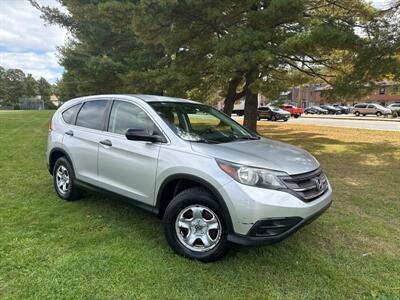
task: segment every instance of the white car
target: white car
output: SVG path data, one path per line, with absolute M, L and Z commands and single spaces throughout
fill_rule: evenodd
M 400 112 L 400 103 L 394 103 L 390 104 L 387 108 L 389 108 L 392 112 L 397 111 L 395 112 Z

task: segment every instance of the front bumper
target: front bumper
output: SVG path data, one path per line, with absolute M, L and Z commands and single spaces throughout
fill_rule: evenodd
M 237 244 L 245 246 L 252 246 L 273 244 L 281 241 L 285 239 L 297 231 L 304 226 L 311 223 L 315 220 L 323 213 L 329 208 L 332 202 L 330 202 L 321 209 L 315 213 L 308 217 L 303 219 L 299 217 L 282 218 L 261 220 L 254 224 L 252 228 L 249 232 L 256 232 L 258 227 L 262 226 L 264 221 L 270 221 L 277 222 L 282 221 L 286 219 L 288 222 L 287 230 L 285 230 L 279 234 L 268 236 L 259 236 L 245 235 L 234 233 L 228 234 L 228 241 Z
M 301 199 L 297 196 L 287 192 L 242 185 L 233 180 L 225 185 L 219 190 L 227 205 L 231 218 L 233 227 L 228 236 L 228 240 L 234 243 L 245 245 L 252 245 L 271 244 L 282 240 L 291 235 L 305 225 L 310 223 L 323 213 L 331 205 L 332 199 L 332 190 L 329 181 L 326 192 L 314 199 L 308 202 Z

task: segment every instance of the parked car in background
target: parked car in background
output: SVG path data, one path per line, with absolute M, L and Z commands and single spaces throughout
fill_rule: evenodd
M 394 103 L 390 104 L 387 108 L 388 108 L 393 112 L 395 111 L 399 113 L 400 111 L 400 103 Z
M 300 117 L 304 112 L 305 111 L 301 108 L 298 108 L 298 107 L 291 105 L 287 105 L 285 104 L 279 107 L 284 110 L 289 112 L 291 116 L 295 117 L 296 118 Z
M 320 105 L 319 107 L 328 111 L 328 114 L 342 114 L 341 109 L 335 107 L 331 105 Z
M 244 109 L 233 109 L 232 112 L 232 114 L 236 114 L 238 116 L 244 116 Z
M 305 109 L 304 108 L 304 113 L 307 114 L 328 114 L 328 110 L 321 108 L 317 106 L 313 106 L 309 107 Z
M 351 108 L 347 106 L 345 106 L 334 104 L 333 106 L 336 108 L 340 109 L 342 114 L 347 114 L 351 113 Z
M 353 113 L 357 116 L 364 115 L 362 116 L 371 115 L 382 116 L 382 115 L 386 116 L 392 113 L 391 109 L 387 108 L 384 107 L 378 104 L 372 103 L 360 103 L 355 105 L 352 111 L 352 113 Z
M 332 188 L 318 161 L 309 153 L 294 146 L 262 137 L 250 131 L 214 108 L 197 102 L 177 98 L 145 95 L 100 95 L 74 99 L 66 102 L 55 112 L 49 124 L 47 159 L 48 169 L 53 178 L 54 189 L 59 198 L 68 201 L 80 199 L 82 187 L 110 192 L 159 216 L 163 221 L 165 237 L 171 248 L 182 256 L 207 262 L 222 258 L 227 252 L 231 243 L 250 246 L 279 242 L 313 221 L 330 206 L 332 199 Z M 157 237 L 161 234 L 159 226 L 151 226 L 146 229 Z M 64 205 L 56 212 L 61 215 L 69 210 Z
M 265 107 L 259 107 L 257 113 L 258 120 L 265 119 L 267 119 L 271 121 L 276 121 L 281 120 L 286 121 L 290 118 L 290 114 L 289 112 L 279 108 L 271 106 L 267 106 Z

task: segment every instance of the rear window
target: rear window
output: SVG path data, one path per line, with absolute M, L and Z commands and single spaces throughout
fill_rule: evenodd
M 76 121 L 76 125 L 84 127 L 93 129 L 102 130 L 103 128 L 103 122 L 107 104 L 107 100 L 95 100 L 93 101 L 89 101 L 84 103 L 79 113 Z
M 67 124 L 73 124 L 75 123 L 75 119 L 80 106 L 80 103 L 69 108 L 62 113 L 62 117 Z

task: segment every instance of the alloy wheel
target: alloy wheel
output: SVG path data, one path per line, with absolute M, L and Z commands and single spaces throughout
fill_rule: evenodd
M 210 250 L 217 246 L 221 238 L 222 230 L 221 223 L 216 213 L 209 208 L 201 205 L 192 205 L 181 210 L 176 219 L 175 226 L 176 235 L 181 243 L 187 248 L 196 252 L 205 252 Z
M 67 169 L 64 165 L 60 165 L 57 170 L 56 173 L 56 182 L 58 191 L 62 194 L 66 194 L 68 191 L 70 187 L 70 178 L 69 173 Z

